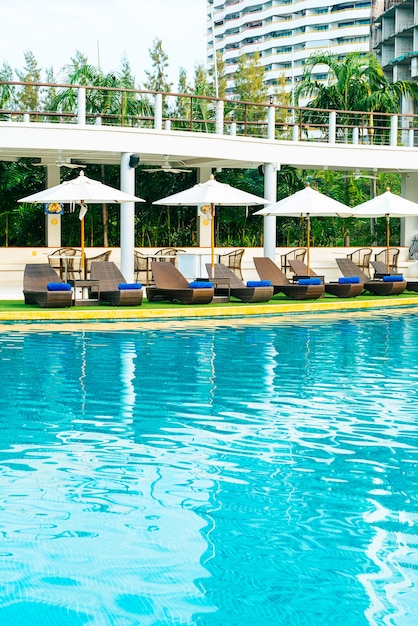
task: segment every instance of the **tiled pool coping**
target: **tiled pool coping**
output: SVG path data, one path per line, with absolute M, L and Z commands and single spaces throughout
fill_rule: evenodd
M 276 316 L 291 314 L 334 312 L 344 312 L 376 309 L 381 311 L 386 309 L 414 307 L 418 307 L 418 297 L 389 297 L 377 300 L 373 299 L 352 300 L 346 301 L 342 299 L 327 301 L 292 301 L 273 304 L 259 304 L 255 305 L 239 303 L 216 307 L 198 306 L 188 307 L 174 304 L 168 308 L 124 307 L 107 308 L 96 307 L 89 309 L 70 308 L 66 309 L 44 309 L 40 308 L 16 311 L 10 310 L 0 311 L 0 322 L 49 321 L 81 321 L 132 320 L 153 320 L 157 321 L 179 319 L 213 318 L 260 316 Z

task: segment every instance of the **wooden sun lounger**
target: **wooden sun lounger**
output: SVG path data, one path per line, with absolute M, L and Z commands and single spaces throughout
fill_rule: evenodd
M 372 261 L 371 264 L 375 272 L 375 278 L 380 277 L 384 275 L 398 276 L 402 273 L 392 270 L 388 271 L 386 263 L 381 261 Z M 406 290 L 411 291 L 418 292 L 418 278 L 410 280 L 406 279 L 407 287 L 406 285 Z
M 253 260 L 260 279 L 270 281 L 274 289 L 274 294 L 278 293 L 282 293 L 288 297 L 299 300 L 312 299 L 318 299 L 324 295 L 324 285 L 302 285 L 295 283 L 291 283 L 282 270 L 268 257 L 256 257 Z
M 407 289 L 407 281 L 398 281 L 386 282 L 382 280 L 371 279 L 355 264 L 349 258 L 337 258 L 336 261 L 340 270 L 344 276 L 348 277 L 359 276 L 361 283 L 363 283 L 365 290 L 376 295 L 398 295 Z
M 142 304 L 143 294 L 143 289 L 119 289 L 118 284 L 127 284 L 124 277 L 114 262 L 105 261 L 91 262 L 90 278 L 93 280 L 98 280 L 100 284 L 100 300 L 108 303 L 114 306 L 136 306 Z
M 340 283 L 336 281 L 326 282 L 324 284 L 325 292 L 339 298 L 344 298 L 355 297 L 361 294 L 364 289 L 363 281 L 358 273 L 352 275 L 355 276 L 359 276 L 361 282 L 357 283 Z M 308 270 L 307 265 L 303 262 L 295 260 L 289 260 L 289 264 L 296 276 L 306 276 L 315 277 L 319 276 L 311 269 Z
M 72 303 L 72 291 L 49 291 L 47 288 L 48 283 L 63 283 L 57 272 L 47 263 L 41 264 L 27 264 L 25 267 L 23 281 L 23 291 L 25 304 L 36 304 L 44 308 L 49 308 L 70 307 Z
M 151 269 L 155 285 L 151 286 L 147 286 L 147 298 L 149 302 L 156 299 L 178 302 L 182 304 L 208 304 L 213 300 L 214 294 L 214 289 L 212 285 L 205 288 L 196 288 L 190 287 L 189 283 L 183 275 L 172 263 L 162 262 L 151 262 Z
M 261 286 L 249 287 L 231 270 L 223 264 L 214 264 L 214 278 L 219 279 L 226 278 L 229 282 L 229 294 L 239 300 L 246 303 L 265 302 L 269 301 L 275 292 L 273 286 Z M 226 295 L 228 292 L 227 288 L 219 287 L 216 292 L 220 295 Z M 211 264 L 207 262 L 206 269 L 209 277 L 211 276 L 212 268 Z

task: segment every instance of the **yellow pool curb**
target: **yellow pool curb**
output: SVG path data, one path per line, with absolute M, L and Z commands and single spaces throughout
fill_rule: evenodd
M 189 307 L 173 305 L 172 308 L 150 309 L 139 307 L 120 307 L 101 309 L 99 307 L 86 310 L 81 310 L 76 308 L 66 309 L 31 309 L 23 311 L 0 311 L 0 321 L 16 322 L 29 321 L 73 321 L 144 320 L 153 320 L 157 321 L 175 319 L 212 318 L 259 316 L 274 316 L 286 314 L 335 312 L 340 311 L 368 310 L 373 309 L 381 310 L 393 308 L 418 307 L 418 297 L 393 298 L 362 300 L 309 301 L 299 302 L 292 301 L 284 303 L 257 305 L 239 303 L 216 307 L 198 306 Z

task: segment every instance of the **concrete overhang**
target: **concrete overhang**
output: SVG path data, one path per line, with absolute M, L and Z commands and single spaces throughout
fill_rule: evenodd
M 120 164 L 121 153 L 136 153 L 141 157 L 141 165 L 162 165 L 167 154 L 171 162 L 180 162 L 191 168 L 254 168 L 263 163 L 286 164 L 300 169 L 367 170 L 394 172 L 418 172 L 418 149 L 407 147 L 342 144 L 331 144 L 312 141 L 284 141 L 225 135 L 133 128 L 40 123 L 0 122 L 0 160 L 11 161 L 26 157 L 53 163 L 57 159 L 70 159 L 88 164 Z

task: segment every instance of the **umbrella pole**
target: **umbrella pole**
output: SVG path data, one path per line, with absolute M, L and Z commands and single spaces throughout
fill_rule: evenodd
M 215 261 L 214 244 L 215 235 L 214 218 L 215 213 L 214 210 L 214 205 L 215 204 L 211 203 L 211 274 L 212 272 L 211 278 L 214 278 L 215 273 L 214 268 Z
M 390 251 L 390 216 L 386 214 L 386 237 L 387 257 L 387 269 L 388 275 L 390 272 L 390 261 L 389 257 Z
M 310 276 L 310 216 L 308 213 L 307 218 L 307 262 L 308 272 L 308 276 Z
M 84 216 L 81 221 L 81 274 L 82 278 L 85 278 L 84 273 L 84 262 L 85 256 L 84 249 L 85 251 L 84 241 L 85 237 L 84 232 Z

